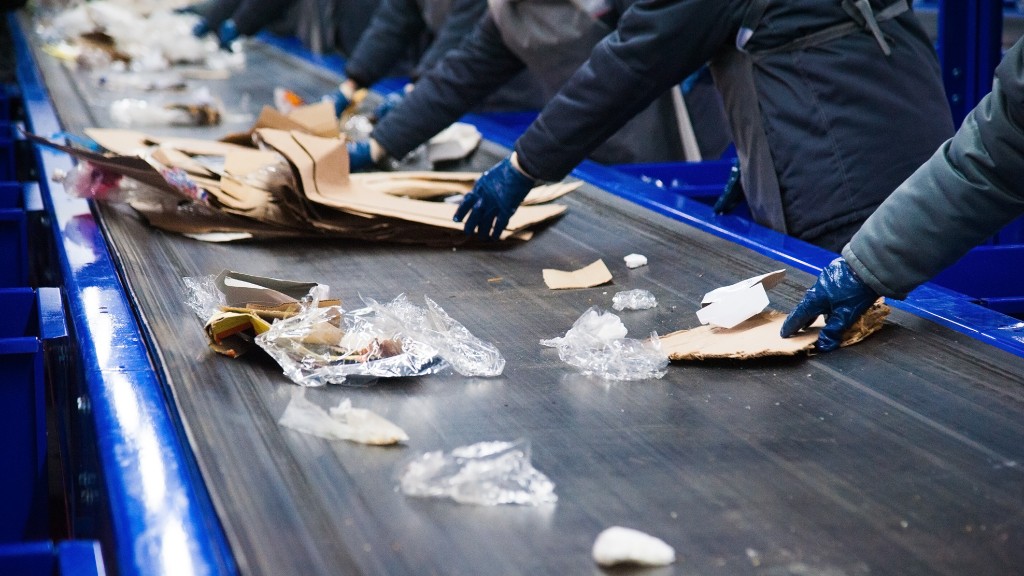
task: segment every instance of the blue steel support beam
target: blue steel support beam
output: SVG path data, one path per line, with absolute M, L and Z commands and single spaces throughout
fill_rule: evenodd
M 944 82 L 955 125 L 959 126 L 964 118 L 991 89 L 994 70 L 1001 58 L 1002 38 L 1003 6 L 1001 0 L 941 0 L 938 21 L 939 38 L 938 49 Z
M 148 575 L 224 575 L 238 572 L 203 483 L 196 472 L 193 459 L 162 384 L 153 367 L 130 304 L 104 240 L 86 201 L 68 196 L 59 185 L 51 185 L 47 175 L 72 168 L 71 159 L 63 153 L 37 148 L 36 159 L 40 168 L 43 201 L 51 219 L 69 311 L 69 321 L 81 359 L 86 397 L 81 401 L 96 430 L 96 448 L 101 462 L 112 535 L 104 545 L 120 576 Z M 22 90 L 30 131 L 47 136 L 62 131 L 16 15 L 7 18 L 15 44 L 18 80 Z

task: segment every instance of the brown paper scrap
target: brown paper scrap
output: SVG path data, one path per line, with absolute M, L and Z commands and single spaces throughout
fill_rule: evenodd
M 790 338 L 782 338 L 779 333 L 787 314 L 774 310 L 766 310 L 731 329 L 703 326 L 688 330 L 677 331 L 660 338 L 662 348 L 668 355 L 670 360 L 747 359 L 774 356 L 789 356 L 812 350 L 824 321 L 820 318 L 809 328 Z M 842 346 L 854 345 L 881 328 L 890 308 L 880 299 L 845 333 Z
M 581 269 L 573 271 L 564 271 L 552 269 L 543 269 L 542 272 L 545 284 L 552 290 L 562 289 L 587 288 L 607 283 L 612 281 L 612 275 L 603 261 L 600 259 Z

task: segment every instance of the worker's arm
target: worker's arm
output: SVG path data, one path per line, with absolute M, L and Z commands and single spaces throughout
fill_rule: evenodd
M 738 0 L 639 0 L 624 10 L 615 30 L 596 46 L 589 58 L 545 107 L 539 117 L 516 143 L 519 161 L 526 173 L 541 180 L 556 181 L 564 177 L 593 150 L 663 93 L 701 67 L 725 44 L 732 42 L 746 2 Z
M 450 51 L 458 48 L 465 39 L 471 35 L 474 29 L 487 10 L 487 0 L 453 0 L 449 12 L 440 29 L 436 31 L 434 39 L 422 56 L 413 73 L 417 78 L 435 65 Z
M 971 112 L 953 138 L 948 141 L 877 209 L 842 251 L 843 256 L 825 269 L 783 326 L 782 334 L 785 338 L 805 327 L 819 314 L 826 314 L 828 327 L 819 334 L 818 347 L 825 351 L 837 348 L 843 332 L 853 324 L 877 295 L 903 299 L 910 290 L 934 276 L 1024 212 L 1024 188 L 1019 179 L 1024 170 L 1024 49 L 1020 40 L 1006 55 L 998 67 L 992 92 Z
M 414 0 L 383 0 L 375 12 L 370 25 L 359 41 L 346 63 L 345 70 L 346 76 L 353 81 L 356 87 L 369 87 L 385 76 L 398 61 L 405 55 L 426 29 L 426 25 Z
M 457 49 L 448 53 L 436 66 L 423 75 L 416 84 L 416 89 L 404 98 L 403 102 L 376 126 L 372 138 L 390 156 L 399 159 L 457 120 L 494 91 L 524 69 L 524 65 L 505 45 L 496 26 L 489 16 L 485 16 L 464 43 Z

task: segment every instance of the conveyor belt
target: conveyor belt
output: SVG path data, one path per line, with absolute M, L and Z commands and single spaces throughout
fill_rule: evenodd
M 676 548 L 680 561 L 650 574 L 819 574 L 823 575 L 1012 574 L 1024 570 L 1024 376 L 1024 360 L 897 310 L 885 330 L 860 345 L 831 355 L 781 361 L 675 365 L 663 380 L 612 382 L 578 375 L 536 341 L 562 334 L 589 305 L 609 308 L 614 291 L 646 287 L 659 297 L 655 310 L 621 314 L 633 336 L 693 327 L 699 299 L 707 290 L 779 266 L 768 258 L 587 187 L 567 199 L 569 214 L 526 244 L 490 248 L 433 248 L 322 241 L 211 245 L 150 229 L 128 210 L 105 207 L 99 213 L 132 298 L 242 574 L 596 574 L 589 549 L 597 532 L 611 525 L 632 526 L 661 537 Z M 208 350 L 199 321 L 183 303 L 181 277 L 215 273 L 225 268 L 278 277 L 321 281 L 351 305 L 365 297 L 430 296 L 480 337 L 496 344 L 509 362 L 501 378 L 466 378 L 451 374 L 381 382 L 370 388 L 333 387 L 307 390 L 307 397 L 323 407 L 347 398 L 400 424 L 412 438 L 403 448 L 383 449 L 307 437 L 275 424 L 294 389 L 270 360 L 221 358 Z M 405 497 L 394 489 L 403 464 L 421 452 L 524 437 L 533 444 L 533 464 L 556 483 L 559 500 L 555 506 L 481 508 Z M 247 92 L 254 103 L 268 101 L 273 82 L 326 92 L 334 79 L 257 43 L 245 72 L 216 87 L 230 104 Z M 103 102 L 81 77 L 51 63 L 43 71 L 65 125 L 72 131 L 105 122 Z M 542 285 L 541 268 L 574 269 L 603 257 L 615 275 L 614 285 L 585 290 L 551 292 Z M 790 309 L 813 277 L 793 272 L 772 294 L 777 307 Z M 484 168 L 506 151 L 486 143 L 472 163 Z M 627 271 L 621 257 L 634 251 L 647 255 L 650 266 Z

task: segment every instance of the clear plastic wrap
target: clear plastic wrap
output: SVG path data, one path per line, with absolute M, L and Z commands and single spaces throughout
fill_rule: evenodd
M 133 98 L 124 98 L 114 101 L 110 106 L 110 115 L 113 122 L 123 127 L 144 126 L 210 126 L 219 124 L 224 114 L 222 104 L 210 94 L 207 89 L 201 88 L 179 99 L 168 101 L 162 98 L 141 99 Z
M 553 482 L 531 465 L 529 443 L 520 439 L 515 442 L 491 441 L 457 448 L 447 454 L 441 451 L 425 453 L 408 464 L 400 480 L 400 488 L 405 495 L 418 497 L 450 498 L 460 503 L 491 506 L 502 504 L 537 505 L 556 503 Z
M 644 310 L 656 307 L 657 303 L 655 296 L 649 291 L 641 289 L 635 289 L 633 290 L 617 292 L 613 297 L 613 308 L 618 311 L 629 310 Z
M 174 210 L 181 199 L 171 194 L 138 181 L 109 171 L 88 161 L 81 161 L 65 173 L 54 173 L 51 179 L 62 184 L 66 193 L 74 197 L 89 199 L 102 202 L 124 203 L 131 202 L 145 202 L 151 204 L 158 204 L 169 210 Z
M 217 275 L 194 277 L 182 277 L 186 287 L 185 294 L 185 303 L 194 311 L 201 321 L 205 322 L 213 315 L 219 313 L 226 304 L 225 295 L 217 288 Z
M 305 389 L 300 389 L 293 392 L 291 400 L 277 423 L 303 433 L 331 440 L 343 440 L 372 445 L 389 445 L 408 440 L 407 434 L 398 426 L 370 410 L 354 408 L 347 397 L 339 405 L 326 411 L 305 398 Z
M 293 317 L 274 322 L 269 330 L 257 336 L 256 343 L 281 365 L 286 376 L 301 386 L 316 386 L 345 383 L 351 385 L 367 384 L 377 377 L 399 377 L 418 376 L 437 372 L 448 365 L 437 356 L 437 350 L 398 331 L 377 324 L 370 310 L 361 310 L 346 314 L 339 306 L 319 307 L 316 300 L 303 302 L 303 310 Z
M 668 363 L 668 356 L 662 351 L 656 332 L 646 341 L 626 338 L 627 330 L 619 318 L 614 314 L 592 307 L 586 311 L 562 337 L 539 341 L 541 345 L 557 348 L 561 360 L 579 369 L 585 374 L 591 374 L 612 380 L 635 380 L 664 377 Z
M 449 316 L 438 304 L 428 297 L 424 297 L 427 307 L 423 308 L 413 304 L 402 294 L 389 303 L 384 305 L 367 298 L 367 305 L 376 313 L 379 325 L 395 332 L 402 332 L 435 348 L 439 356 L 448 362 L 457 373 L 466 376 L 496 376 L 502 373 L 505 361 L 495 346 L 476 337 L 460 323 Z

